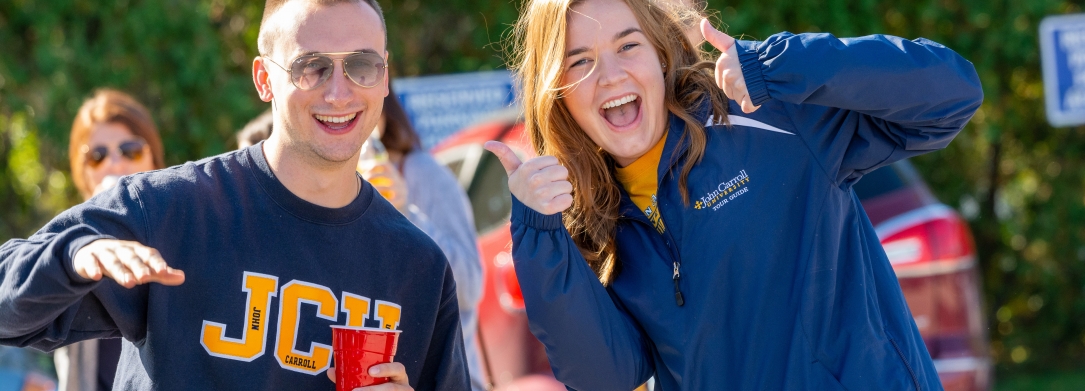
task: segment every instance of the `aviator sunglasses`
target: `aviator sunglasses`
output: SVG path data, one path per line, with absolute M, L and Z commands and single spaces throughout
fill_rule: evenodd
M 344 74 L 357 85 L 366 88 L 371 88 L 377 85 L 383 78 L 387 65 L 383 57 L 375 53 L 365 52 L 333 52 L 329 53 L 316 53 L 301 55 L 292 61 L 289 69 L 275 62 L 265 55 L 261 56 L 290 74 L 292 84 L 301 90 L 310 90 L 318 87 L 331 77 L 334 71 L 334 59 L 328 56 L 335 55 L 346 55 L 342 59 Z
M 123 142 L 117 146 L 116 150 L 125 158 L 130 161 L 137 161 L 143 156 L 145 143 L 142 139 L 136 139 Z M 97 167 L 109 156 L 110 152 L 109 146 L 101 145 L 92 147 L 85 144 L 82 148 L 86 158 L 86 162 L 92 167 Z

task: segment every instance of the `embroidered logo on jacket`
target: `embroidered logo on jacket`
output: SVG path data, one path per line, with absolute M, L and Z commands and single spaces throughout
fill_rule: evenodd
M 735 177 L 729 180 L 719 183 L 716 189 L 699 198 L 694 204 L 694 208 L 698 210 L 707 209 L 717 210 L 724 205 L 749 191 L 747 184 L 751 181 L 745 170 L 740 170 L 739 174 Z

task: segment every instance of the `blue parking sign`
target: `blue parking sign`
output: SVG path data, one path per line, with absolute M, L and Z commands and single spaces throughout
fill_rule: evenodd
M 393 80 L 393 88 L 421 139 L 423 148 L 429 149 L 448 136 L 496 111 L 507 109 L 513 105 L 515 97 L 514 83 L 510 73 L 504 70 L 400 78 Z
M 1040 31 L 1046 110 L 1049 123 L 1054 126 L 1071 126 L 1085 124 L 1085 14 L 1050 16 L 1043 20 L 1040 26 Z

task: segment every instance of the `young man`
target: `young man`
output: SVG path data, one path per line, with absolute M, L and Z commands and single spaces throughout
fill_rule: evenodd
M 402 330 L 395 363 L 375 366 L 370 373 L 393 381 L 372 389 L 469 389 L 458 319 L 454 279 L 440 249 L 355 174 L 360 146 L 376 125 L 387 90 L 385 28 L 375 0 L 339 1 L 292 0 L 267 2 L 259 39 L 260 56 L 253 61 L 253 77 L 259 96 L 273 106 L 275 130 L 268 141 L 242 150 L 159 171 L 126 177 L 112 190 L 61 214 L 28 240 L 10 240 L 0 251 L 0 343 L 48 350 L 90 338 L 124 337 L 125 341 L 115 389 L 181 389 L 330 389 L 332 385 L 324 373 L 332 366 L 330 326 L 340 324 Z

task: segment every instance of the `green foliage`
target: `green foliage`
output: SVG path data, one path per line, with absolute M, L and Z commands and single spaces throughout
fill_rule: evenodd
M 389 50 L 392 55 L 390 62 L 395 76 L 402 76 L 499 69 L 504 67 L 504 59 L 500 51 L 502 36 L 518 15 L 518 2 L 486 0 L 462 0 L 435 2 L 422 0 L 404 0 L 395 2 L 381 1 L 389 27 Z
M 975 232 L 985 287 L 994 356 L 1002 373 L 1049 367 L 1081 368 L 1085 359 L 1085 163 L 1085 127 L 1054 129 L 1044 119 L 1037 28 L 1045 15 L 1082 12 L 1077 0 L 990 1 L 986 0 L 829 0 L 806 2 L 775 0 L 709 0 L 709 6 L 731 34 L 759 40 L 779 31 L 829 32 L 841 37 L 880 33 L 929 38 L 953 48 L 975 64 L 984 85 L 985 103 L 965 131 L 945 150 L 913 159 L 941 200 L 963 211 Z M 249 75 L 263 2 L 224 0 L 181 2 L 145 0 L 57 0 L 53 1 L 7 0 L 0 3 L 0 145 L 0 237 L 26 237 L 55 213 L 78 200 L 67 176 L 66 143 L 71 120 L 82 99 L 97 87 L 110 86 L 129 92 L 148 105 L 162 130 L 170 165 L 226 151 L 231 133 L 267 106 L 256 98 Z M 389 27 L 389 47 L 394 76 L 486 70 L 504 66 L 500 41 L 516 17 L 521 1 L 496 0 L 382 1 Z
M 0 233 L 3 237 L 24 236 L 41 226 L 48 217 L 79 200 L 69 180 L 66 147 L 72 120 L 82 101 L 98 88 L 113 87 L 130 93 L 147 106 L 155 116 L 166 146 L 166 160 L 169 165 L 223 152 L 233 131 L 266 107 L 254 96 L 250 73 L 253 43 L 262 6 L 258 4 L 205 3 L 111 0 L 99 1 L 77 0 L 38 1 L 18 0 L 0 2 L 0 83 L 0 177 L 0 204 L 11 205 L 1 216 Z
M 1077 391 L 1085 389 L 1085 374 L 1078 371 L 1056 371 L 1044 370 L 1033 373 L 1023 374 L 1016 374 L 1005 377 L 996 382 L 994 390 L 997 391 Z

